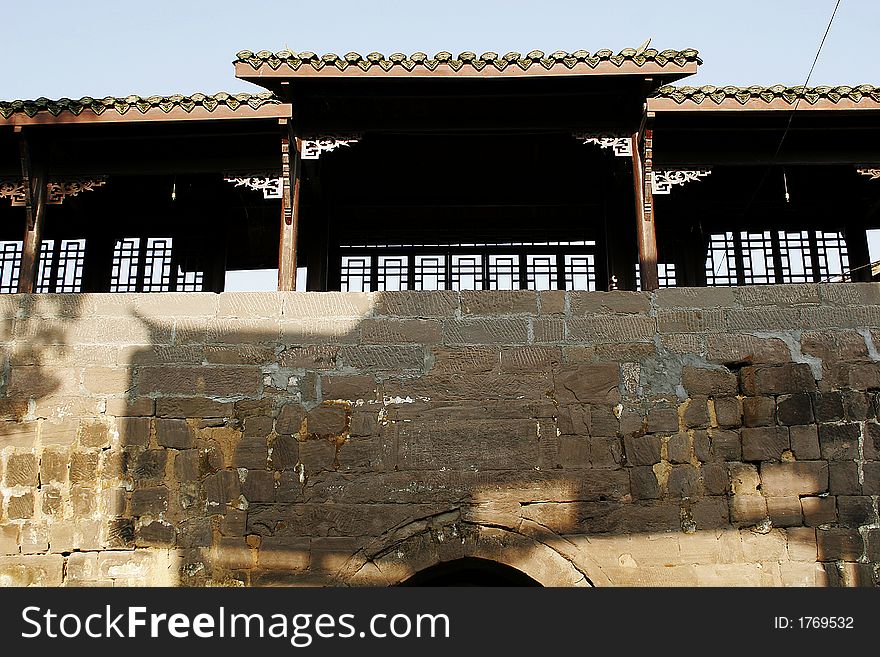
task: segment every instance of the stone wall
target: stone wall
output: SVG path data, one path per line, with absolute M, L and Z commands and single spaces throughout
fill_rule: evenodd
M 11 295 L 0 298 L 0 336 L 4 354 L 0 403 L 0 583 L 16 585 L 390 585 L 441 561 L 469 555 L 507 563 L 546 585 L 867 585 L 878 583 L 880 463 L 880 284 L 836 284 L 663 290 L 656 293 L 456 292 L 97 295 Z

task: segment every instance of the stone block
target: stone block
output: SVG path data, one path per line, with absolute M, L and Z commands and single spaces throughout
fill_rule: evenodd
M 138 370 L 138 393 L 145 395 L 178 395 L 183 394 L 213 396 L 239 396 L 254 397 L 260 394 L 262 385 L 262 375 L 258 366 L 213 366 L 191 367 L 165 366 L 161 367 L 143 366 Z
M 664 432 L 677 432 L 679 429 L 679 418 L 677 409 L 673 408 L 654 407 L 648 410 L 647 431 L 651 433 Z
M 791 426 L 789 429 L 791 448 L 794 455 L 797 460 L 816 460 L 820 458 L 821 454 L 819 446 L 818 431 L 816 425 L 810 424 L 811 425 Z
M 742 400 L 743 412 L 743 426 L 748 427 L 772 426 L 775 422 L 775 400 L 771 397 L 747 397 Z
M 637 500 L 659 499 L 662 494 L 657 478 L 651 466 L 638 466 L 630 469 L 630 485 L 633 498 Z
M 527 318 L 509 317 L 476 317 L 457 320 L 449 320 L 444 323 L 444 344 L 451 345 L 463 345 L 524 344 L 528 343 L 529 323 Z
M 736 302 L 736 293 L 734 288 L 719 287 L 703 288 L 690 287 L 688 288 L 662 288 L 657 290 L 655 294 L 657 307 L 662 308 L 718 308 L 733 307 Z
M 811 396 L 806 393 L 795 393 L 797 394 L 782 395 L 777 398 L 777 406 L 776 411 L 779 424 L 786 425 L 801 425 L 813 422 L 813 413 L 811 400 Z
M 201 397 L 161 397 L 156 400 L 156 416 L 163 418 L 216 418 L 231 417 L 233 413 L 233 404 L 229 402 L 223 402 Z
M 694 396 L 686 404 L 683 415 L 685 425 L 689 428 L 704 428 L 708 427 L 710 423 L 710 419 L 708 407 L 708 399 L 705 397 Z
M 64 559 L 61 555 L 31 555 L 27 556 L 16 556 L 0 557 L 0 580 L 5 586 L 24 587 L 30 586 L 53 587 L 61 586 L 63 577 Z
M 40 478 L 43 483 L 55 482 L 60 483 L 65 483 L 68 479 L 69 455 L 69 450 L 62 448 L 48 448 L 43 450 L 40 461 Z
M 669 497 L 674 498 L 687 498 L 702 495 L 703 489 L 699 469 L 690 464 L 674 465 L 668 475 L 667 486 L 667 492 Z
M 28 519 L 33 517 L 35 504 L 33 493 L 29 492 L 21 495 L 10 495 L 8 500 L 7 513 L 7 517 L 11 520 Z
M 376 293 L 374 310 L 376 315 L 386 315 L 410 317 L 451 317 L 455 315 L 459 306 L 459 293 L 455 291 L 397 291 Z M 362 303 L 360 307 L 361 313 L 369 312 L 370 308 L 366 303 Z
M 821 497 L 817 496 L 800 497 L 801 506 L 804 519 L 804 524 L 810 527 L 815 527 L 837 522 L 837 513 L 835 501 L 835 497 L 831 496 Z
M 164 486 L 158 486 L 138 489 L 133 492 L 131 498 L 131 514 L 136 517 L 143 516 L 148 516 L 157 517 L 168 510 L 168 489 Z
M 114 417 L 129 416 L 127 417 L 150 416 L 154 414 L 154 399 L 147 397 L 140 397 L 133 399 L 126 397 L 120 398 L 107 398 L 106 405 L 105 415 Z
M 164 477 L 168 453 L 165 449 L 151 449 L 145 451 L 138 455 L 134 471 L 135 480 L 156 479 L 160 479 Z
M 568 367 L 559 370 L 554 377 L 554 383 L 557 401 L 569 403 L 575 401 L 589 403 L 603 403 L 613 405 L 620 400 L 619 387 L 620 380 L 619 367 L 615 364 L 604 364 L 602 365 L 582 365 L 575 368 Z
M 266 470 L 250 470 L 247 474 L 241 486 L 241 491 L 245 498 L 250 502 L 275 502 L 275 481 L 273 472 Z
M 151 424 L 151 419 L 148 417 L 122 417 L 117 419 L 117 427 L 121 444 L 126 445 L 147 446 L 150 440 Z
M 860 495 L 862 492 L 862 486 L 859 479 L 858 465 L 853 461 L 833 461 L 828 463 L 829 475 L 829 492 L 834 495 Z M 872 464 L 866 463 L 864 467 L 866 469 Z
M 744 461 L 774 461 L 781 460 L 784 452 L 790 449 L 789 433 L 787 427 L 768 427 L 742 428 L 742 456 Z
M 639 313 L 646 314 L 650 311 L 650 294 L 642 292 L 615 291 L 605 292 L 586 292 L 574 291 L 569 294 L 571 314 L 575 316 L 583 316 L 604 313 L 635 314 Z
M 442 340 L 441 324 L 438 320 L 377 318 L 363 320 L 360 325 L 363 344 L 439 344 Z
M 855 422 L 847 424 L 819 424 L 818 429 L 818 437 L 822 458 L 834 461 L 851 460 L 859 457 L 859 441 L 861 434 L 861 426 Z
M 802 461 L 783 463 L 762 463 L 760 468 L 761 480 L 761 489 L 764 495 L 770 497 L 800 496 L 813 495 L 828 492 L 829 478 L 828 464 L 823 461 Z
M 714 400 L 714 406 L 717 425 L 722 428 L 736 428 L 741 426 L 743 410 L 741 400 L 733 396 L 728 397 L 716 397 Z
M 788 363 L 783 365 L 769 366 L 746 366 L 740 372 L 740 382 L 742 393 L 749 396 L 786 394 L 816 391 L 816 383 L 809 365 L 801 363 Z
M 156 420 L 156 436 L 157 442 L 160 446 L 179 450 L 188 449 L 193 446 L 193 439 L 192 432 L 186 421 L 182 419 L 172 419 L 160 418 Z
M 308 434 L 316 436 L 337 436 L 342 434 L 348 423 L 348 416 L 345 406 L 338 404 L 327 404 L 326 403 L 309 411 L 307 415 L 307 422 Z
M 656 435 L 648 435 L 644 436 L 629 436 L 624 438 L 624 449 L 627 463 L 634 466 L 643 465 L 652 465 L 660 462 L 661 452 L 661 438 Z
M 536 346 L 521 346 L 519 347 L 502 347 L 501 352 L 501 370 L 509 372 L 549 371 L 558 367 L 562 360 L 562 354 L 559 347 Z
M 7 487 L 21 486 L 34 487 L 38 485 L 38 465 L 36 455 L 28 453 L 14 453 L 9 455 L 6 465 L 5 481 Z
M 70 483 L 75 484 L 82 483 L 86 484 L 95 482 L 97 475 L 99 452 L 92 452 L 76 451 L 71 456 L 69 473 Z
M 834 528 L 824 529 L 819 528 L 817 533 L 818 561 L 857 561 L 862 555 L 864 551 L 864 540 L 857 530 L 853 529 Z
M 685 366 L 682 370 L 682 384 L 690 395 L 697 395 L 713 397 L 735 396 L 738 391 L 738 382 L 736 376 L 727 370 L 706 369 L 689 366 Z
M 142 524 L 136 528 L 135 539 L 136 546 L 140 547 L 144 546 L 151 547 L 170 547 L 175 544 L 176 532 L 173 525 L 164 521 L 153 521 L 148 523 Z
M 242 438 L 238 443 L 235 448 L 233 459 L 233 465 L 237 468 L 243 468 L 257 470 L 265 470 L 268 466 L 268 445 L 266 437 L 258 438 Z
M 730 489 L 729 475 L 726 467 L 720 463 L 707 463 L 701 466 L 701 470 L 704 488 L 707 495 L 724 495 L 728 493 Z
M 729 461 L 739 461 L 741 458 L 741 438 L 739 432 L 729 430 L 713 429 L 709 429 L 708 434 L 710 441 L 710 454 L 712 460 Z
M 533 315 L 537 314 L 537 291 L 484 291 L 462 290 L 460 294 L 461 312 L 465 315 L 487 315 L 494 316 L 498 315 L 525 314 Z
M 689 435 L 685 432 L 679 432 L 669 437 L 667 444 L 667 460 L 672 463 L 681 464 L 690 462 L 692 455 L 691 443 Z
M 425 367 L 425 348 L 418 345 L 358 345 L 356 346 L 345 346 L 340 349 L 339 362 L 342 367 L 350 367 L 363 372 L 402 372 L 423 371 Z
M 576 318 L 570 318 L 565 321 L 566 333 L 565 342 L 579 344 L 608 344 L 638 342 L 650 342 L 656 333 L 655 318 L 639 315 L 619 315 L 613 316 L 595 315 L 590 317 Z
M 800 498 L 796 496 L 791 496 L 787 497 L 771 497 L 767 498 L 767 502 L 768 514 L 774 527 L 786 527 L 801 526 L 803 523 L 802 511 Z
M 872 498 L 868 496 L 837 496 L 837 503 L 839 522 L 841 527 L 856 528 L 866 525 L 877 523 L 877 516 Z

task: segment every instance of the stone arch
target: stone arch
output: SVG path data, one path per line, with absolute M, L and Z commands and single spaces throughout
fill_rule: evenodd
M 377 539 L 349 559 L 337 574 L 338 584 L 349 586 L 392 586 L 400 584 L 419 572 L 442 563 L 467 558 L 480 559 L 506 565 L 523 573 L 543 586 L 552 587 L 593 586 L 594 582 L 580 564 L 560 546 L 565 543 L 573 554 L 577 549 L 561 537 L 536 525 L 534 532 L 527 527 L 509 528 L 462 519 L 457 510 L 413 521 L 392 530 Z

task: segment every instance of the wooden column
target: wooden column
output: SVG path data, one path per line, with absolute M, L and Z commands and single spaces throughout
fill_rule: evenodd
M 654 220 L 654 202 L 650 184 L 652 161 L 652 129 L 645 129 L 645 150 L 643 162 L 638 131 L 631 136 L 634 190 L 636 208 L 637 236 L 641 286 L 644 291 L 655 291 L 659 286 L 656 234 Z
M 18 288 L 19 293 L 32 293 L 35 288 L 37 269 L 45 212 L 47 184 L 45 168 L 41 166 L 35 167 L 33 163 L 30 144 L 22 128 L 18 127 L 19 143 L 22 175 L 26 197 L 26 223 L 23 241 L 23 249 Z
M 300 205 L 301 161 L 300 157 L 301 140 L 293 136 L 288 119 L 281 119 L 281 141 L 282 181 L 283 191 L 280 228 L 278 291 L 291 291 L 296 289 L 297 242 Z
M 852 281 L 867 282 L 872 281 L 872 270 L 866 231 L 864 223 L 850 222 L 844 227 L 844 237 L 846 242 Z

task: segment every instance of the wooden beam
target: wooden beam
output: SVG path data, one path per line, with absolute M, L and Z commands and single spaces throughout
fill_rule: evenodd
M 637 235 L 641 288 L 645 291 L 655 291 L 659 286 L 656 233 L 654 221 L 654 209 L 653 196 L 650 184 L 652 172 L 652 146 L 653 130 L 645 129 L 645 143 L 644 162 L 640 143 L 639 132 L 635 132 L 631 137 L 634 191 L 636 209 Z
M 47 185 L 45 167 L 34 167 L 30 144 L 23 130 L 19 129 L 15 130 L 19 135 L 19 143 L 22 177 L 24 183 L 26 198 L 26 222 L 23 243 L 23 248 L 18 289 L 18 293 L 34 293 L 46 202 L 46 189 Z
M 282 179 L 283 190 L 280 227 L 278 285 L 278 291 L 292 291 L 296 289 L 297 244 L 300 203 L 301 174 L 302 168 L 300 155 L 301 149 L 301 140 L 293 136 L 289 122 L 285 119 L 279 121 L 282 130 L 281 139 Z M 291 143 L 293 148 L 291 153 Z

